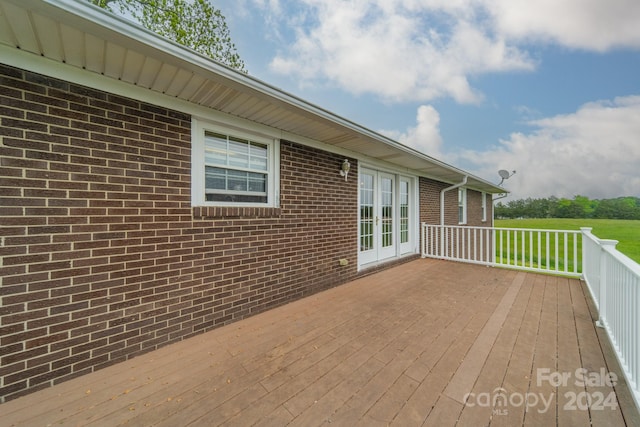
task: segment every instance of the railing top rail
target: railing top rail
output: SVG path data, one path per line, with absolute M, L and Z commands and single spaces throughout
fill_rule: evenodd
M 423 222 L 422 225 L 427 227 L 446 228 L 461 228 L 468 229 L 491 230 L 520 231 L 526 231 L 537 232 L 539 231 L 545 233 L 560 233 L 579 234 L 583 234 L 583 230 L 557 230 L 549 228 L 525 228 L 503 227 L 492 227 L 484 226 L 466 225 L 462 225 L 458 224 L 454 225 L 430 224 L 426 222 Z M 591 234 L 589 235 L 599 240 L 599 239 Z
M 618 250 L 614 247 L 607 246 L 603 246 L 603 249 L 612 256 L 625 267 L 635 275 L 640 278 L 640 265 L 630 258 Z
M 550 229 L 528 228 L 520 228 L 506 227 L 502 227 L 496 226 L 495 229 L 498 230 L 503 229 L 501 230 L 523 231 L 542 232 L 567 233 L 578 234 L 583 232 L 581 230 L 559 229 Z
M 479 226 L 457 225 L 449 225 L 435 224 L 431 224 L 424 222 L 421 224 L 424 226 L 432 227 L 445 228 L 455 228 L 476 229 L 484 229 L 491 230 L 496 228 L 489 226 Z
M 584 237 L 592 241 L 612 256 L 625 267 L 638 277 L 640 277 L 640 265 L 636 262 L 618 250 L 615 246 L 619 241 L 615 240 L 601 239 L 591 233 L 592 228 L 588 227 L 581 228 Z
M 499 230 L 522 231 L 541 232 L 566 233 L 577 234 L 582 233 L 582 230 L 558 229 L 549 229 L 527 228 L 500 227 L 482 226 L 456 225 L 451 225 L 431 224 L 423 222 L 423 226 L 442 228 L 453 228 L 476 229 Z
M 599 244 L 601 240 L 596 236 L 591 233 L 591 229 L 582 228 L 581 230 L 583 235 L 584 236 L 596 243 Z

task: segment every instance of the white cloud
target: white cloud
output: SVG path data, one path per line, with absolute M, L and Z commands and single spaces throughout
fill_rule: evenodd
M 497 177 L 497 169 L 517 170 L 517 174 L 506 182 L 505 187 L 513 192 L 512 198 L 547 197 L 552 195 L 571 198 L 578 194 L 596 198 L 608 198 L 620 196 L 640 196 L 640 96 L 628 96 L 613 100 L 586 104 L 573 114 L 561 115 L 529 122 L 536 130 L 528 134 L 519 133 L 511 135 L 509 139 L 501 141 L 500 145 L 484 152 L 468 151 L 459 155 L 459 161 L 470 162 L 478 175 L 485 177 Z
M 440 120 L 440 116 L 437 110 L 433 107 L 429 105 L 424 105 L 417 108 L 416 127 L 411 128 L 405 133 L 390 131 L 382 131 L 380 132 L 406 145 L 432 157 L 441 157 L 442 140 L 439 127 Z
M 532 70 L 537 66 L 526 50 L 546 44 L 598 52 L 621 48 L 640 49 L 640 2 L 635 0 L 424 0 L 242 0 L 260 7 L 274 32 L 278 34 L 281 49 L 271 62 L 272 69 L 301 83 L 336 87 L 354 94 L 375 94 L 387 101 L 415 101 L 425 104 L 439 98 L 451 98 L 460 103 L 475 103 L 483 100 L 483 94 L 473 87 L 473 78 L 482 74 Z M 540 119 L 545 114 L 522 105 L 514 107 L 534 130 L 513 134 L 488 151 L 446 152 L 440 133 L 440 115 L 431 105 L 424 105 L 418 109 L 415 126 L 403 132 L 382 131 L 394 139 L 453 164 L 460 163 L 480 176 L 498 181 L 497 169 L 517 170 L 517 174 L 505 183 L 515 197 L 571 197 L 580 193 L 593 198 L 640 194 L 640 140 L 640 95 L 586 104 L 573 113 Z
M 601 51 L 622 46 L 640 48 L 640 2 L 633 0 L 469 0 L 307 0 L 293 2 L 282 0 L 253 0 L 263 11 L 275 32 L 285 30 L 293 37 L 273 59 L 271 67 L 276 72 L 296 78 L 303 84 L 315 83 L 334 85 L 354 94 L 373 93 L 387 100 L 428 102 L 437 98 L 450 97 L 460 103 L 477 103 L 484 97 L 470 83 L 470 78 L 480 74 L 533 69 L 536 65 L 525 49 L 529 42 L 542 42 L 589 50 Z
M 416 2 L 359 0 L 347 2 L 336 0 L 307 0 L 302 20 L 298 20 L 295 29 L 296 38 L 289 47 L 274 58 L 271 65 L 274 70 L 280 73 L 297 77 L 303 81 L 329 81 L 352 93 L 373 93 L 392 101 L 426 101 L 442 97 L 451 97 L 461 103 L 476 103 L 483 97 L 469 85 L 469 76 L 485 72 L 530 69 L 534 66 L 525 54 L 466 18 L 470 12 L 461 7 L 448 6 L 444 14 L 428 5 L 422 5 Z
M 497 31 L 510 39 L 551 41 L 568 47 L 599 51 L 603 51 L 618 47 L 640 47 L 640 3 L 636 0 L 535 0 L 485 0 L 487 8 L 493 17 Z

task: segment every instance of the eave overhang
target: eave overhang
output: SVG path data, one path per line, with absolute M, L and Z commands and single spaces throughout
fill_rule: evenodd
M 468 176 L 467 187 L 489 193 L 505 193 L 504 189 L 339 116 L 241 72 L 236 71 L 162 37 L 124 18 L 114 15 L 83 0 L 0 0 L 0 45 L 4 45 L 1 62 L 13 65 L 10 57 L 12 52 L 16 55 L 32 54 L 59 63 L 193 104 L 214 110 L 307 139 L 393 165 L 414 174 L 453 184 Z

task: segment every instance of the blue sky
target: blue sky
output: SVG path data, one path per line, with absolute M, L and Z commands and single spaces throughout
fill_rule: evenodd
M 505 184 L 515 198 L 585 195 L 592 198 L 640 196 L 640 4 L 637 0 L 352 0 L 217 0 L 213 2 L 226 16 L 233 40 L 251 75 L 355 122 L 496 183 L 499 169 L 518 170 Z

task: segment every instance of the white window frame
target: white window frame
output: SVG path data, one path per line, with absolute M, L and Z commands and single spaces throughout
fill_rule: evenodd
M 458 188 L 458 224 L 467 224 L 467 188 Z
M 255 133 L 241 131 L 212 123 L 202 119 L 192 118 L 192 146 L 191 159 L 192 163 L 191 172 L 191 196 L 192 206 L 232 206 L 255 207 L 279 207 L 280 140 Z M 267 203 L 245 202 L 207 201 L 205 195 L 206 190 L 205 175 L 205 132 L 210 132 L 248 140 L 267 146 L 267 184 Z
M 486 222 L 487 220 L 487 195 L 484 191 L 480 194 L 482 195 L 481 202 L 481 208 L 482 222 Z

